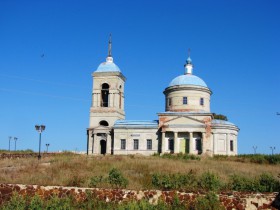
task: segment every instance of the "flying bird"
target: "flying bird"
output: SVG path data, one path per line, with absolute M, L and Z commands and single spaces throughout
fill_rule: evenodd
M 41 58 L 42 58 L 46 55 L 43 54 L 45 53 L 41 54 Z

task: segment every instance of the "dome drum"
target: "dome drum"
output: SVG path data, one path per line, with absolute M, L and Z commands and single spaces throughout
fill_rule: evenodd
M 178 112 L 189 112 L 194 111 L 198 112 L 202 111 L 206 112 L 210 112 L 210 95 L 211 91 L 207 88 L 203 89 L 199 88 L 193 88 L 189 87 L 181 88 L 170 87 L 165 90 L 164 93 L 166 97 L 166 106 L 165 110 L 167 111 Z

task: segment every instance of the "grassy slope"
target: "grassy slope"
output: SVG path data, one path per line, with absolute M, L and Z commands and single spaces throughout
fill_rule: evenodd
M 35 158 L 12 160 L 0 160 L 0 183 L 34 184 L 43 185 L 79 186 L 88 188 L 90 177 L 101 175 L 106 176 L 113 167 L 120 169 L 125 177 L 129 180 L 129 184 L 127 188 L 132 189 L 150 189 L 154 187 L 151 184 L 151 174 L 155 172 L 168 173 L 186 173 L 190 170 L 194 171 L 199 175 L 207 170 L 215 173 L 224 181 L 228 180 L 229 175 L 236 174 L 252 178 L 265 172 L 270 173 L 276 176 L 280 173 L 280 169 L 279 165 L 258 164 L 250 163 L 243 163 L 225 160 L 215 160 L 211 158 L 202 158 L 200 161 L 196 160 L 177 160 L 165 159 L 155 156 L 151 156 L 147 157 L 134 155 L 130 156 L 98 156 L 98 157 L 68 154 L 65 154 L 54 157 L 49 157 L 43 158 L 40 162 Z M 100 187 L 110 187 L 104 184 Z

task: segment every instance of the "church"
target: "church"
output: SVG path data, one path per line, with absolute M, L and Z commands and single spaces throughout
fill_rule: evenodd
M 114 62 L 111 51 L 112 47 L 112 42 L 110 37 L 108 55 L 105 62 L 101 63 L 96 70 L 92 74 L 93 81 L 92 96 L 92 100 L 90 110 L 90 118 L 89 128 L 87 128 L 87 154 L 90 155 L 123 155 L 136 154 L 151 155 L 157 153 L 161 154 L 168 153 L 177 153 L 201 155 L 237 155 L 237 143 L 239 128 L 235 125 L 227 121 L 214 119 L 213 113 L 210 110 L 210 100 L 212 92 L 203 80 L 193 74 L 193 65 L 190 56 L 187 59 L 183 73 L 172 80 L 163 92 L 165 96 L 165 112 L 157 113 L 159 120 L 125 120 L 124 102 L 125 84 L 126 79 L 119 68 Z

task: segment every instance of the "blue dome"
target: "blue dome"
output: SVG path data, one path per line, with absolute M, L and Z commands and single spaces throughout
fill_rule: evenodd
M 119 68 L 115 63 L 111 62 L 104 62 L 100 64 L 95 72 L 121 72 Z
M 200 78 L 194 75 L 190 74 L 185 74 L 187 75 L 181 75 L 175 78 L 170 82 L 169 87 L 179 85 L 193 85 L 198 86 L 207 87 L 206 83 Z

